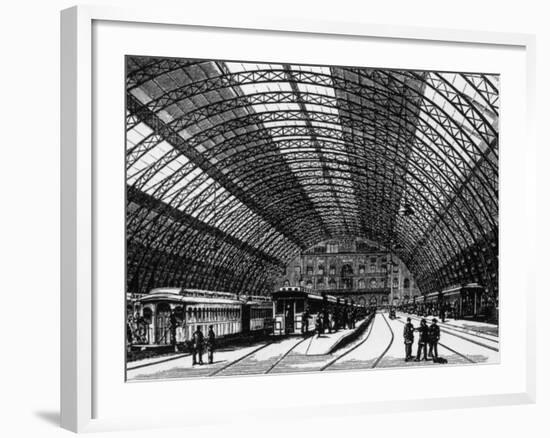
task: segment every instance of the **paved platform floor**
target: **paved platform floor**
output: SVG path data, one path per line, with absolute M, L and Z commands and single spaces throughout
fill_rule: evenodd
M 127 375 L 128 380 L 142 380 L 226 376 L 312 372 L 400 367 L 435 366 L 499 363 L 499 337 L 481 330 L 474 331 L 467 326 L 471 323 L 440 324 L 441 336 L 439 347 L 439 356 L 447 359 L 447 364 L 437 364 L 432 361 L 404 361 L 403 329 L 407 314 L 398 313 L 396 319 L 390 319 L 387 313 L 377 313 L 368 327 L 356 339 L 333 352 L 327 353 L 340 338 L 350 333 L 349 330 L 321 336 L 274 338 L 269 341 L 232 349 L 220 350 L 215 353 L 214 363 L 192 366 L 190 356 L 180 354 L 157 363 L 130 363 Z M 419 317 L 410 314 L 414 326 L 419 326 Z M 416 355 L 418 334 L 416 334 L 412 352 Z

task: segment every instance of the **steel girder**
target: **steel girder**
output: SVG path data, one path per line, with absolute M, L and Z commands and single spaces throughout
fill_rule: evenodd
M 468 277 L 496 291 L 494 272 L 497 263 L 498 187 L 498 91 L 493 77 L 483 75 L 335 68 L 306 72 L 287 65 L 234 73 L 224 63 L 187 60 L 128 59 L 128 132 L 144 123 L 152 132 L 128 147 L 127 164 L 129 171 L 163 141 L 173 147 L 129 183 L 129 193 L 144 191 L 156 201 L 155 207 L 129 195 L 128 242 L 141 250 L 129 256 L 129 264 L 144 277 L 155 278 L 155 282 L 140 280 L 136 286 L 129 268 L 128 284 L 138 288 L 179 283 L 259 291 L 268 288 L 280 265 L 302 249 L 333 236 L 357 236 L 377 240 L 384 244 L 397 241 L 404 249 L 400 253 L 423 290 L 433 290 Z M 163 204 L 196 217 L 199 222 L 170 220 Z M 190 261 L 181 264 L 181 253 L 191 254 L 190 260 L 210 260 L 199 269 L 189 269 Z M 397 214 L 404 201 L 413 204 L 416 213 L 412 218 Z M 158 179 L 182 153 L 189 160 Z M 203 231 L 209 226 L 224 228 L 226 237 Z M 213 206 L 212 195 L 223 187 L 222 202 Z M 246 86 L 268 84 L 270 88 L 244 92 Z M 273 84 L 283 84 L 287 87 L 274 91 Z M 267 110 L 267 105 L 279 105 L 278 110 Z M 322 93 L 330 87 L 332 95 Z

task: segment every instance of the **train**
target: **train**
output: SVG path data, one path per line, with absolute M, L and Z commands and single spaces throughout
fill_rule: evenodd
M 193 334 L 199 326 L 205 334 L 211 325 L 217 338 L 228 338 L 246 335 L 293 335 L 314 331 L 316 314 L 326 311 L 336 314 L 347 312 L 352 309 L 356 319 L 364 318 L 367 313 L 367 308 L 351 301 L 324 294 L 318 294 L 303 287 L 282 287 L 270 296 L 246 296 L 225 292 L 183 288 L 156 288 L 136 299 L 127 300 L 127 343 L 131 346 L 165 346 L 185 344 L 191 340 Z M 304 311 L 309 316 L 304 320 Z
M 193 334 L 199 326 L 204 333 L 211 325 L 217 338 L 225 338 L 242 334 L 267 334 L 273 332 L 273 310 L 272 303 L 269 297 L 259 296 L 239 296 L 235 294 L 225 292 L 180 288 L 156 288 L 128 305 L 127 340 L 129 344 L 145 346 L 159 346 L 183 344 L 191 340 Z
M 352 308 L 356 319 L 361 319 L 365 317 L 367 313 L 367 307 L 355 303 L 351 300 L 338 298 L 334 296 L 321 293 L 316 293 L 309 289 L 299 286 L 288 286 L 280 288 L 272 294 L 274 321 L 274 335 L 295 334 L 312 331 L 315 326 L 315 318 L 317 314 L 328 311 L 334 314 L 341 312 L 346 312 Z M 302 326 L 307 323 L 307 327 Z M 306 312 L 306 318 L 303 317 Z
M 419 301 L 419 311 L 426 314 L 440 314 L 443 309 L 447 317 L 451 317 L 457 319 L 462 319 L 494 322 L 498 322 L 498 303 L 492 301 L 484 292 L 484 288 L 475 283 L 454 286 L 438 292 L 434 292 L 424 295 Z

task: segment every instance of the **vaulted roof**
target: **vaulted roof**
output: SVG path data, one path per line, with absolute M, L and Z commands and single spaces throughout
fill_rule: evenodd
M 289 260 L 315 243 L 333 238 L 364 237 L 391 248 L 405 262 L 423 291 L 428 292 L 456 283 L 477 281 L 492 291 L 497 289 L 499 77 L 490 74 L 433 72 L 347 67 L 291 65 L 142 57 L 127 57 L 127 197 L 128 289 L 141 292 L 157 286 L 180 286 L 233 291 L 268 292 L 273 278 Z

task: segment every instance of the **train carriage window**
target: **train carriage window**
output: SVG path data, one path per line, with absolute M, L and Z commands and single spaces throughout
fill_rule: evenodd
M 178 322 L 181 323 L 185 318 L 184 310 L 183 307 L 179 306 L 174 309 L 175 316 Z
M 296 313 L 300 313 L 304 311 L 304 300 L 297 300 L 296 303 Z
M 283 300 L 278 300 L 276 303 L 276 313 L 279 314 L 283 313 L 284 305 L 284 304 Z
M 143 309 L 143 318 L 147 324 L 150 324 L 152 321 L 152 312 L 151 308 L 147 307 Z

